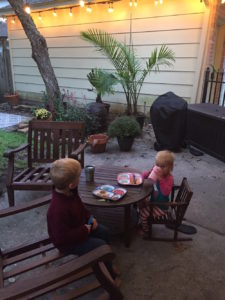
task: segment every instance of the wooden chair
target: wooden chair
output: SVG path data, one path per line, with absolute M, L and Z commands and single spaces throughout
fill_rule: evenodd
M 173 240 L 177 242 L 178 238 L 178 227 L 181 225 L 186 211 L 193 194 L 189 186 L 186 178 L 183 178 L 182 182 L 180 186 L 174 186 L 172 193 L 171 202 L 161 203 L 163 202 L 155 202 L 150 203 L 150 215 L 148 220 L 149 222 L 149 239 L 154 240 L 171 241 L 172 239 L 167 238 L 153 237 L 152 234 L 152 224 L 160 224 L 169 225 L 174 228 L 174 235 Z M 168 207 L 168 211 L 161 210 L 157 205 Z M 180 242 L 181 241 L 193 240 L 190 238 L 179 238 Z M 175 198 L 176 189 L 178 191 Z
M 18 149 L 9 150 L 4 153 L 4 157 L 8 157 L 8 164 L 7 187 L 9 206 L 14 206 L 14 190 L 51 190 L 52 184 L 49 173 L 50 169 L 50 163 L 57 159 L 68 157 L 76 159 L 80 161 L 82 168 L 84 165 L 84 149 L 86 144 L 85 141 L 85 125 L 81 122 L 57 122 L 47 121 L 33 120 L 29 122 L 28 139 L 27 143 L 17 148 Z M 15 155 L 24 150 L 27 150 L 27 168 L 18 174 L 15 174 L 14 169 L 14 165 Z
M 123 299 L 122 294 L 104 265 L 104 261 L 112 260 L 115 256 L 108 245 L 104 245 L 82 256 L 78 257 L 73 255 L 65 256 L 57 250 L 47 236 L 41 240 L 37 240 L 31 243 L 26 243 L 8 250 L 0 251 L 0 300 L 29 299 L 35 299 L 38 297 L 46 295 L 47 299 L 56 299 L 60 300 L 77 299 L 83 295 L 87 295 L 91 297 L 86 299 L 113 299 L 118 300 Z M 12 216 L 49 203 L 52 196 L 46 196 L 39 199 L 30 201 L 28 204 L 21 204 L 17 206 L 5 209 L 0 211 L 0 219 L 8 216 Z M 8 280 L 10 277 L 13 282 L 12 278 L 16 279 L 14 283 L 9 284 Z M 24 219 L 24 229 L 27 226 L 26 217 Z M 18 218 L 14 218 L 15 223 Z

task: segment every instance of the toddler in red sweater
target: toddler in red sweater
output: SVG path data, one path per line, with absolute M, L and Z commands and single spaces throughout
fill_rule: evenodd
M 82 202 L 78 192 L 78 187 L 81 171 L 80 163 L 76 160 L 69 158 L 65 158 L 54 161 L 49 172 L 54 185 L 52 193 L 52 199 L 47 214 L 48 233 L 54 245 L 63 253 L 81 255 L 86 253 L 106 243 L 109 243 L 109 233 L 108 228 L 100 224 L 96 220 Z M 109 263 L 106 263 L 107 267 L 114 278 L 119 275 L 119 271 Z

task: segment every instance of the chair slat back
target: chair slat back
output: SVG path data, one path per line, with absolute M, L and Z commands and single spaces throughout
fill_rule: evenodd
M 85 127 L 84 123 L 80 122 L 56 122 L 48 121 L 32 120 L 29 124 L 28 141 L 31 146 L 31 150 L 29 160 L 31 164 L 38 162 L 39 163 L 48 163 L 52 162 L 57 159 L 71 156 L 71 153 L 77 149 L 82 142 L 83 144 L 85 137 Z
M 184 205 L 177 206 L 176 209 L 176 215 L 178 223 L 182 221 L 190 201 L 193 194 L 193 193 L 190 188 L 186 178 L 183 178 L 183 179 L 176 197 L 175 200 L 176 203 L 182 204 Z

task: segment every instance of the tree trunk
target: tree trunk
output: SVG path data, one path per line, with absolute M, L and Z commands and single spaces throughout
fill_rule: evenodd
M 45 39 L 40 33 L 37 29 L 31 16 L 24 11 L 24 4 L 23 0 L 8 0 L 12 8 L 19 19 L 28 38 L 31 44 L 32 52 L 32 57 L 36 63 L 45 85 L 47 94 L 49 107 L 52 112 L 54 111 L 53 100 L 60 97 L 60 91 L 58 83 L 53 69 L 50 61 L 47 44 Z

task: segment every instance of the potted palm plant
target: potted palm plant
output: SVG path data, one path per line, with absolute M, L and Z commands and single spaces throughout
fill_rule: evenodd
M 139 135 L 141 131 L 140 126 L 134 117 L 128 116 L 120 116 L 122 117 L 117 117 L 115 120 L 110 123 L 108 130 L 108 135 L 111 137 L 116 137 L 121 151 L 129 151 L 131 148 L 133 144 L 134 138 Z
M 108 115 L 110 105 L 109 104 L 102 101 L 102 97 L 106 94 L 112 94 L 114 93 L 113 86 L 114 85 L 118 82 L 116 78 L 113 74 L 107 72 L 101 69 L 96 68 L 91 70 L 92 71 L 87 74 L 87 77 L 89 81 L 93 88 L 88 90 L 94 91 L 94 89 L 97 95 L 96 97 L 96 101 L 91 103 L 87 105 L 87 112 L 91 115 L 93 115 L 98 118 L 99 123 L 100 127 L 99 129 L 104 130 L 106 129 L 107 113 Z
M 159 50 L 155 48 L 147 60 L 144 68 L 141 61 L 137 56 L 133 48 L 132 41 L 129 46 L 117 40 L 110 34 L 101 30 L 95 29 L 89 29 L 89 30 L 81 32 L 81 37 L 85 40 L 91 42 L 97 49 L 107 56 L 113 65 L 116 71 L 114 76 L 117 77 L 122 87 L 125 94 L 127 105 L 127 114 L 130 115 L 132 114 L 137 115 L 138 111 L 137 108 L 139 95 L 144 82 L 147 75 L 151 73 L 151 71 L 159 71 L 160 66 L 171 66 L 175 60 L 174 56 L 174 52 L 165 45 L 161 46 Z M 131 31 L 130 34 L 131 37 Z

